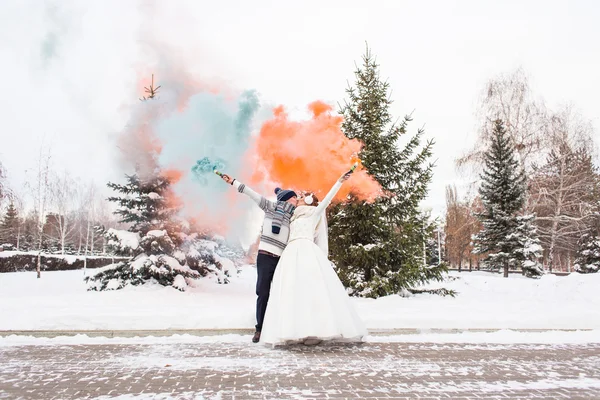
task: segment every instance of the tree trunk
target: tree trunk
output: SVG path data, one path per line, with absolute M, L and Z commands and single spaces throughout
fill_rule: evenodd
M 39 236 L 38 247 L 38 256 L 36 270 L 38 280 L 41 276 L 41 256 L 43 240 L 43 230 L 45 222 L 46 205 L 48 193 L 48 181 L 50 154 L 48 154 L 44 160 L 42 153 L 42 147 L 40 147 L 39 163 L 37 175 L 37 186 L 34 193 L 38 215 L 38 232 Z M 45 164 L 41 164 L 44 162 L 45 160 Z
M 84 264 L 83 272 L 85 277 L 87 265 L 87 258 L 89 241 L 90 225 L 89 220 L 88 220 L 86 232 L 86 243 L 85 247 Z
M 61 234 L 61 254 L 64 255 L 65 253 L 65 240 L 66 232 L 62 231 Z
M 552 272 L 555 260 L 555 256 L 556 256 L 555 252 L 556 244 L 556 236 L 558 224 L 558 220 L 559 219 L 555 218 L 552 223 L 551 238 L 549 249 L 549 253 L 548 262 L 549 271 Z
M 38 255 L 37 262 L 36 266 L 37 278 L 41 278 L 41 256 L 43 240 L 43 224 L 39 224 L 38 231 L 39 236 L 38 247 Z
M 85 249 L 85 253 L 87 256 L 89 245 L 90 227 L 90 223 L 88 219 L 86 230 L 86 234 Z
M 93 257 L 94 253 L 94 239 L 95 241 L 94 234 L 94 229 L 91 229 L 91 254 Z
M 83 239 L 82 236 L 82 231 L 81 220 L 79 223 L 79 242 L 77 254 L 80 255 L 81 253 Z
M 566 167 L 565 162 L 565 157 L 563 156 L 560 162 L 560 180 L 558 192 L 556 208 L 554 213 L 554 217 L 552 222 L 551 239 L 549 251 L 549 271 L 552 272 L 554 266 L 557 235 L 558 223 L 559 218 L 562 212 L 563 199 L 564 189 L 564 175 Z
M 509 265 L 507 260 L 504 265 L 504 275 L 502 275 L 506 278 L 508 278 L 509 272 Z
M 19 223 L 18 228 L 17 235 L 16 250 L 19 251 L 20 247 L 20 231 L 21 226 Z
M 472 257 L 469 257 L 469 272 L 472 272 Z

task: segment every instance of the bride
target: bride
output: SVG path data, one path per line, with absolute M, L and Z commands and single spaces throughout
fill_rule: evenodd
M 282 254 L 274 275 L 267 307 L 260 341 L 274 346 L 295 343 L 316 344 L 324 340 L 359 341 L 367 334 L 366 327 L 354 309 L 344 288 L 327 256 L 327 231 L 325 211 L 342 185 L 351 175 L 352 170 L 341 176 L 320 204 L 315 194 L 301 195 L 291 220 L 289 241 Z

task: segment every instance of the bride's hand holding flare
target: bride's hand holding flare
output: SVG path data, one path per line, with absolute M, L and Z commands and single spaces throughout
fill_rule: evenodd
M 358 163 L 355 163 L 350 170 L 346 172 L 340 177 L 338 181 L 341 182 L 343 182 L 350 178 L 354 171 L 358 166 Z

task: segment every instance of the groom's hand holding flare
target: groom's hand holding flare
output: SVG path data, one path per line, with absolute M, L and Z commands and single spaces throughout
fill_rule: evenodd
M 229 184 L 233 184 L 234 179 L 229 176 L 230 175 L 224 174 L 219 174 L 219 175 L 223 180 Z

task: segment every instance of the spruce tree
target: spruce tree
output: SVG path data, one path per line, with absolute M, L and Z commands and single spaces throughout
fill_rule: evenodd
M 169 204 L 170 179 L 159 172 L 145 179 L 141 179 L 138 174 L 127 176 L 127 184 L 108 183 L 109 187 L 122 195 L 108 198 L 119 206 L 115 214 L 122 216 L 120 222 L 130 224 L 129 233 L 111 229 L 105 232 L 110 247 L 117 248 L 116 254 L 133 254 L 133 259 L 105 268 L 93 276 L 85 278 L 87 282 L 92 282 L 89 290 L 101 290 L 120 289 L 128 285 L 140 285 L 152 280 L 164 286 L 173 286 L 183 291 L 187 286 L 186 278 L 196 278 L 200 276 L 198 272 L 191 269 L 185 264 L 185 257 L 181 257 L 176 251 L 181 243 L 180 225 L 175 222 L 174 215 L 178 210 Z
M 514 148 L 501 120 L 495 120 L 490 146 L 484 157 L 484 169 L 481 176 L 481 184 L 479 191 L 482 201 L 484 210 L 478 216 L 482 223 L 483 229 L 475 237 L 475 254 L 485 254 L 484 263 L 488 269 L 497 270 L 504 269 L 504 276 L 508 278 L 508 272 L 510 267 L 522 269 L 527 276 L 536 276 L 540 274 L 539 266 L 537 262 L 541 249 L 535 230 L 531 224 L 534 217 L 530 215 L 526 216 L 518 215 L 524 206 L 525 198 L 525 175 L 515 156 Z
M 377 297 L 397 293 L 402 289 L 433 279 L 441 280 L 444 267 L 423 268 L 423 243 L 431 234 L 431 227 L 426 227 L 425 218 L 417 208 L 427 193 L 427 188 L 431 180 L 433 164 L 429 163 L 434 142 L 430 141 L 421 146 L 424 131 L 419 130 L 403 148 L 399 149 L 399 139 L 407 134 L 407 126 L 412 118 L 406 116 L 400 124 L 395 123 L 390 111 L 389 84 L 381 80 L 377 63 L 367 47 L 362 66 L 355 71 L 355 84 L 346 90 L 348 99 L 340 111 L 344 118 L 342 129 L 347 138 L 360 140 L 364 144 L 359 155 L 362 163 L 366 169 L 379 183 L 386 194 L 373 203 L 362 202 L 351 192 L 346 201 L 333 205 L 328 211 L 330 234 L 330 257 L 336 266 L 339 276 L 352 295 L 371 297 Z
M 578 249 L 574 267 L 575 271 L 582 273 L 595 273 L 600 272 L 600 231 L 596 220 L 592 227 L 585 233 L 581 237 L 578 242 Z
M 18 239 L 19 229 L 19 223 L 20 223 L 17 210 L 12 201 L 7 208 L 7 210 L 2 222 L 0 225 L 0 244 L 9 244 L 16 248 Z
M 514 233 L 509 237 L 514 240 L 515 251 L 514 253 L 515 265 L 522 270 L 523 275 L 533 278 L 541 277 L 544 274 L 543 267 L 540 262 L 543 251 L 540 240 L 537 233 L 537 229 L 534 223 L 535 219 L 535 215 L 531 214 L 521 216 L 517 216 L 517 226 Z
M 110 182 L 106 185 L 123 196 L 118 197 L 114 196 L 108 198 L 108 200 L 117 204 L 119 208 L 114 212 L 121 217 L 121 223 L 131 224 L 130 231 L 139 233 L 143 237 L 151 230 L 166 230 L 174 243 L 178 241 L 175 232 L 182 229 L 174 221 L 174 217 L 179 210 L 176 206 L 170 205 L 168 199 L 173 197 L 170 187 L 171 183 L 170 179 L 159 172 L 145 179 L 141 179 L 138 174 L 132 175 L 126 175 L 127 183 L 123 185 Z

